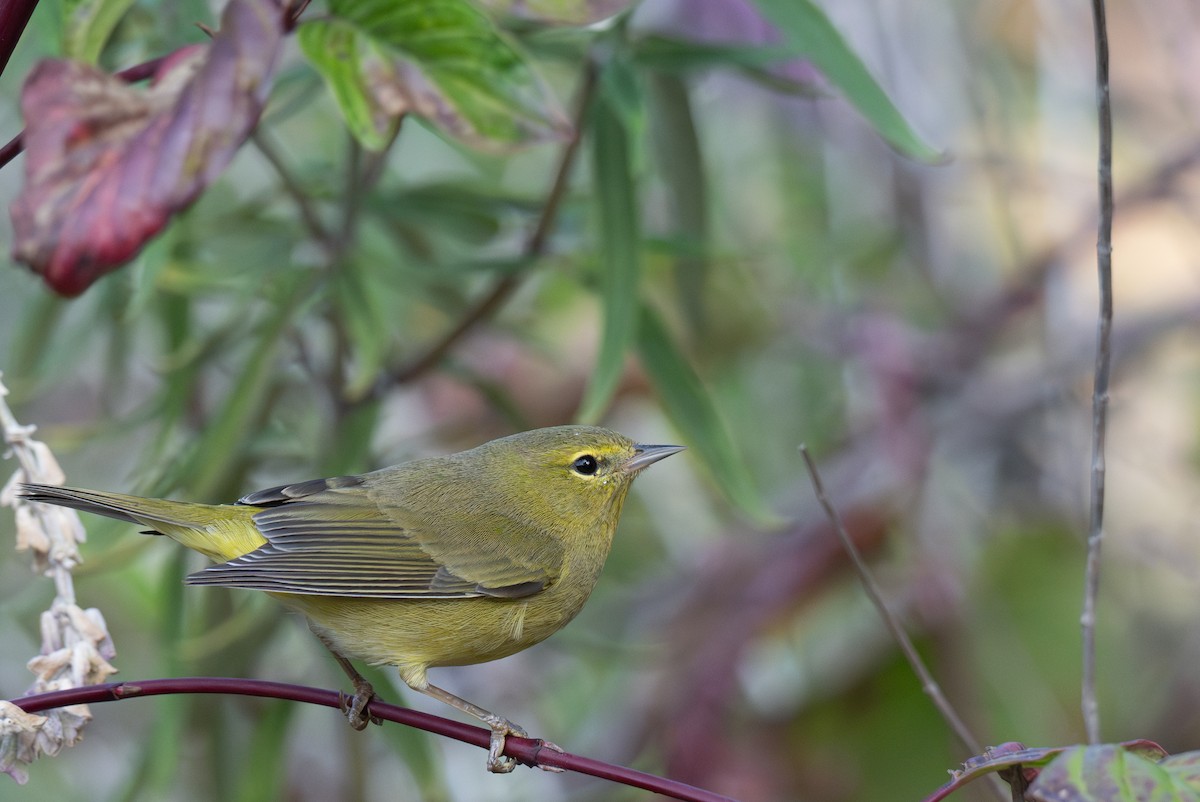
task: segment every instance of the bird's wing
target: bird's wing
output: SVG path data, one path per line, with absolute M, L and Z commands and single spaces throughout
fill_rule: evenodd
M 263 508 L 253 516 L 254 524 L 268 541 L 266 545 L 233 560 L 206 568 L 187 577 L 188 584 L 249 588 L 281 593 L 393 599 L 469 598 L 487 596 L 518 598 L 539 592 L 550 579 L 545 573 L 493 555 L 483 567 L 470 560 L 462 560 L 464 567 L 454 565 L 423 544 L 441 540 L 416 516 L 390 504 L 385 514 L 362 487 L 362 477 L 340 477 L 266 489 L 242 498 L 239 503 Z

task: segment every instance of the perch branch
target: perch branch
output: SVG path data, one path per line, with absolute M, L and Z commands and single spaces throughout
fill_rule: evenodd
M 261 680 L 198 677 L 166 679 L 103 684 L 18 698 L 8 701 L 29 713 L 65 706 L 96 703 L 148 696 L 189 693 L 241 695 L 288 700 L 340 709 L 339 694 L 335 691 Z M 511 737 L 506 738 L 504 753 L 527 766 L 543 766 L 572 771 L 643 789 L 688 802 L 734 802 L 730 798 L 668 779 L 588 758 L 545 748 L 541 740 Z M 369 705 L 370 715 L 454 739 L 486 749 L 491 737 L 489 730 L 374 700 Z

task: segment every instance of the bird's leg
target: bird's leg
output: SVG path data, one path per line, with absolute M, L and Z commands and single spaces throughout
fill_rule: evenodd
M 324 634 L 310 624 L 310 629 L 326 647 L 351 681 L 355 691 L 353 696 L 348 696 L 339 691 L 339 705 L 353 729 L 360 731 L 366 728 L 369 723 L 382 724 L 382 718 L 366 715 L 365 711 L 368 704 L 376 695 L 372 685 L 356 669 L 347 658 L 340 654 Z
M 427 683 L 422 687 L 416 689 L 479 719 L 491 729 L 491 736 L 488 755 L 487 769 L 494 773 L 509 773 L 516 768 L 516 760 L 503 754 L 506 737 L 510 733 L 519 737 L 528 737 L 524 729 L 505 719 L 434 685 Z
M 503 755 L 507 735 L 511 734 L 521 738 L 530 738 L 525 730 L 512 722 L 449 692 L 425 681 L 417 684 L 409 682 L 405 676 L 405 681 L 415 690 L 422 692 L 480 720 L 488 726 L 491 731 L 487 767 L 492 773 L 510 773 L 516 766 L 516 761 L 511 757 Z M 565 750 L 552 743 L 542 740 L 541 745 L 561 753 Z M 543 770 L 554 771 L 563 771 L 559 768 L 539 765 Z

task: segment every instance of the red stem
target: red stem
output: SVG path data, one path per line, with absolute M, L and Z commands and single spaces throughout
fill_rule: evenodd
M 37 0 L 0 0 L 0 74 L 2 74 L 11 56 L 37 5 Z
M 23 132 L 13 137 L 10 141 L 0 148 L 0 169 L 23 151 Z
M 334 691 L 282 683 L 247 679 L 198 677 L 101 684 L 11 699 L 11 703 L 30 713 L 64 706 L 112 701 L 142 696 L 190 693 L 241 695 L 280 699 L 339 708 L 339 694 Z M 541 740 L 509 737 L 503 753 L 528 766 L 543 766 L 578 772 L 690 802 L 734 802 L 730 798 L 675 781 L 601 761 L 545 748 Z M 374 716 L 448 737 L 486 749 L 490 739 L 489 730 L 374 700 L 369 704 L 369 712 Z

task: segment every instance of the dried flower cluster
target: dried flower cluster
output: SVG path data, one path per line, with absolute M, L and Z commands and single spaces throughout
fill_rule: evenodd
M 27 663 L 37 678 L 26 694 L 48 692 L 101 683 L 117 670 L 109 663 L 116 653 L 99 609 L 83 609 L 76 604 L 71 570 L 82 561 L 77 547 L 86 537 L 76 511 L 24 501 L 16 492 L 17 485 L 24 482 L 61 484 L 65 476 L 45 444 L 31 438 L 35 427 L 19 425 L 4 401 L 7 389 L 0 382 L 0 422 L 10 454 L 18 460 L 19 468 L 0 492 L 0 505 L 14 507 L 18 550 L 31 552 L 34 569 L 55 581 L 56 594 L 50 608 L 41 615 L 42 643 L 40 653 Z M 45 716 L 28 714 L 9 702 L 0 701 L 0 770 L 22 784 L 28 778 L 22 768 L 41 755 L 52 755 L 82 739 L 82 726 L 92 717 L 86 704 L 52 710 Z

